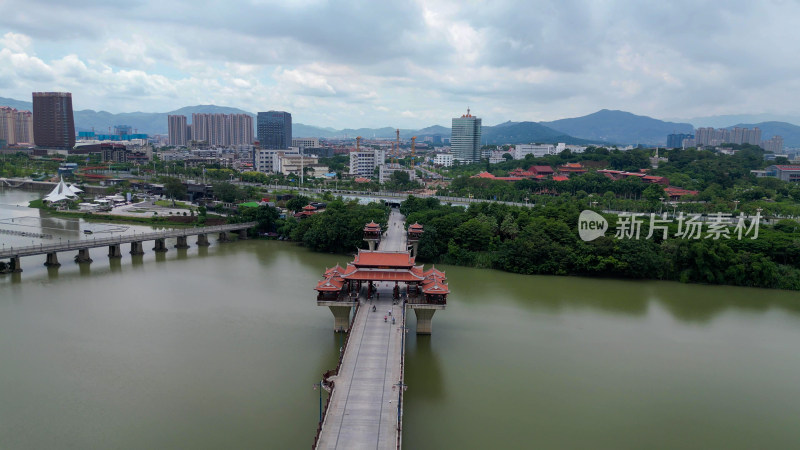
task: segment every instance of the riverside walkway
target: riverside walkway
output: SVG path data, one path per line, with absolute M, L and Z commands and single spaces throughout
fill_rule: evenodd
M 240 237 L 244 237 L 247 230 L 257 224 L 256 222 L 241 223 L 206 227 L 183 228 L 149 233 L 134 234 L 97 239 L 85 239 L 55 243 L 15 247 L 3 247 L 0 251 L 0 259 L 10 258 L 13 271 L 21 272 L 20 258 L 25 256 L 48 255 L 45 264 L 51 266 L 59 265 L 56 254 L 60 252 L 77 251 L 76 262 L 92 262 L 88 257 L 88 248 L 109 247 L 109 257 L 121 257 L 121 244 L 131 244 L 131 254 L 143 254 L 142 241 L 156 241 L 154 251 L 159 252 L 167 251 L 165 240 L 169 238 L 177 238 L 176 248 L 188 248 L 187 237 L 192 236 L 198 236 L 197 244 L 202 246 L 209 245 L 207 235 L 214 233 L 219 233 L 219 242 L 228 240 L 227 232 L 238 232 Z
M 392 294 L 393 283 L 378 283 L 376 299 L 369 302 L 363 294 L 359 299 L 361 305 L 354 319 L 338 375 L 334 379 L 335 386 L 322 425 L 322 430 L 316 445 L 316 449 L 397 449 L 401 446 L 404 339 L 404 309 L 402 304 L 393 305 Z M 406 252 L 406 241 L 403 216 L 393 209 L 390 217 L 387 233 L 380 243 L 378 249 L 384 251 Z M 377 311 L 371 312 L 373 304 Z M 392 316 L 397 321 L 392 325 Z

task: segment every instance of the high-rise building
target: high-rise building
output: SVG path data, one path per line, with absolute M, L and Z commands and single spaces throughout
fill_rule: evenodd
M 192 113 L 192 123 L 189 127 L 190 131 L 191 141 L 200 142 L 204 142 L 212 146 L 251 145 L 253 142 L 253 124 L 252 117 L 247 114 L 218 114 Z
M 29 111 L 18 111 L 16 118 L 16 137 L 17 143 L 34 144 L 33 127 L 33 114 Z
M 674 134 L 669 134 L 667 137 L 666 148 L 682 148 L 684 139 L 694 139 L 694 135 L 681 133 Z
M 3 106 L 4 107 L 0 107 L 0 140 L 4 140 L 7 145 L 14 145 L 17 143 L 16 134 L 16 122 L 17 110 L 12 108 Z
M 451 150 L 455 159 L 466 163 L 479 162 L 481 155 L 480 151 L 481 149 L 481 119 L 471 115 L 468 108 L 467 113 L 459 118 L 452 118 L 451 141 Z
M 71 93 L 65 92 L 33 92 L 33 126 L 36 145 L 42 147 L 66 149 L 74 148 L 75 143 L 75 132 Z
M 180 115 L 168 115 L 168 126 L 169 146 L 184 147 L 187 145 L 187 120 L 186 116 Z
M 261 148 L 266 149 L 285 149 L 289 148 L 292 138 L 292 119 L 290 113 L 282 111 L 269 111 L 267 112 L 258 112 L 257 117 L 257 137 L 260 143 Z

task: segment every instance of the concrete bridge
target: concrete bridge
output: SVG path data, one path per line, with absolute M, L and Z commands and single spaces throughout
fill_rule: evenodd
M 403 226 L 404 218 L 396 210 L 392 210 L 387 232 L 376 237 L 371 223 L 365 229 L 365 238 L 373 247 L 377 242 L 378 252 L 360 252 L 354 261 L 340 275 L 336 274 L 339 267 L 326 271 L 326 279 L 318 284 L 318 305 L 330 307 L 333 314 L 335 331 L 349 331 L 337 368 L 324 375 L 319 387 L 328 391 L 330 395 L 323 412 L 320 396 L 321 417 L 314 445 L 315 449 L 400 449 L 402 444 L 403 393 L 406 388 L 404 381 L 404 359 L 407 309 L 414 309 L 417 314 L 417 333 L 430 334 L 433 311 L 446 309 L 446 297 L 440 294 L 430 294 L 431 281 L 421 282 L 414 274 L 423 274 L 421 266 L 414 266 L 414 260 L 408 250 L 409 245 L 415 250 L 419 235 L 409 229 L 408 240 Z M 397 279 L 409 284 L 409 294 L 400 295 Z M 356 312 L 351 325 L 349 321 L 351 307 L 355 307 Z M 438 282 L 443 284 L 443 273 L 430 269 L 438 274 Z M 339 290 L 327 290 L 328 285 L 339 286 Z M 403 260 L 409 262 L 412 269 L 405 269 Z M 394 267 L 385 266 L 394 262 Z
M 144 253 L 143 242 L 154 241 L 153 252 L 167 252 L 166 239 L 177 238 L 176 249 L 189 248 L 188 237 L 197 236 L 196 246 L 210 246 L 208 235 L 218 233 L 218 242 L 225 242 L 229 240 L 229 233 L 237 233 L 240 239 L 246 238 L 247 230 L 257 224 L 256 222 L 241 223 L 206 227 L 187 228 L 96 239 L 90 239 L 17 247 L 4 247 L 0 252 L 0 259 L 10 259 L 10 268 L 12 272 L 21 272 L 21 258 L 28 256 L 45 255 L 45 266 L 59 266 L 58 253 L 76 251 L 75 262 L 80 263 L 91 263 L 93 259 L 89 258 L 89 248 L 109 247 L 109 258 L 120 258 L 122 254 L 121 245 L 130 243 L 130 254 L 139 255 Z

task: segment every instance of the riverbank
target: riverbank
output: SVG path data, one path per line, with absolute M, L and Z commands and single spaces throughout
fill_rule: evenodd
M 34 200 L 29 202 L 29 207 L 44 210 L 54 217 L 78 218 L 93 222 L 106 222 L 126 224 L 167 225 L 175 227 L 179 227 L 183 226 L 188 227 L 221 225 L 227 223 L 227 218 L 214 216 L 206 216 L 205 221 L 201 223 L 200 216 L 168 215 L 164 215 L 138 216 L 130 213 L 124 214 L 117 214 L 102 212 L 85 212 L 70 210 L 59 210 L 45 206 L 42 200 Z M 135 208 L 137 205 L 127 205 Z

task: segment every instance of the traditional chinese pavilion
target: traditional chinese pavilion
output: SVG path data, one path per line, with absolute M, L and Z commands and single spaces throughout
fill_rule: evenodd
M 372 221 L 366 225 L 364 229 L 364 235 L 363 239 L 368 242 L 370 250 L 375 250 L 380 242 L 381 236 L 381 226 L 373 221 Z
M 334 315 L 336 331 L 347 331 L 349 324 L 350 308 L 357 305 L 359 294 L 366 285 L 366 299 L 371 298 L 376 291 L 377 283 L 394 283 L 393 296 L 394 301 L 403 301 L 406 308 L 414 309 L 417 316 L 417 333 L 430 335 L 432 314 L 438 309 L 445 309 L 449 289 L 447 285 L 445 273 L 433 267 L 425 271 L 422 265 L 416 265 L 414 257 L 408 252 L 376 251 L 360 250 L 352 262 L 343 268 L 338 265 L 325 271 L 323 280 L 318 282 L 316 288 L 318 305 L 329 306 Z

